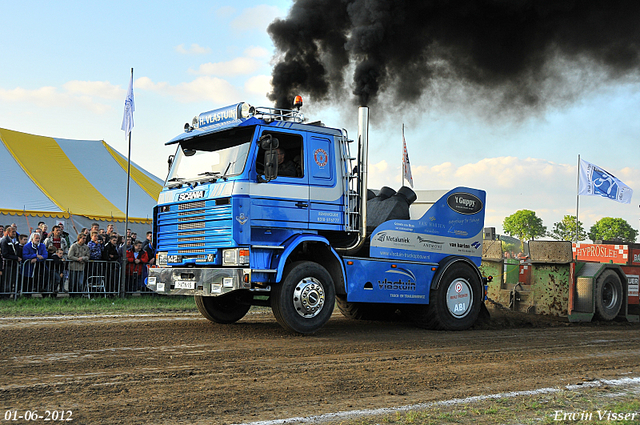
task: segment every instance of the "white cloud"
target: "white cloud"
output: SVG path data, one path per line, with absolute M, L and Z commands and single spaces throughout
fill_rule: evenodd
M 62 86 L 70 93 L 76 95 L 83 95 L 108 99 L 124 99 L 126 96 L 126 89 L 112 84 L 107 81 L 80 81 L 74 80 L 66 83 Z
M 274 6 L 264 5 L 259 5 L 254 7 L 245 9 L 241 13 L 241 14 L 230 22 L 230 27 L 237 30 L 243 31 L 250 30 L 254 30 L 257 32 L 264 33 L 267 27 L 274 19 L 282 14 L 278 8 Z
M 189 73 L 199 75 L 212 75 L 229 77 L 230 76 L 247 75 L 255 73 L 262 66 L 267 63 L 262 59 L 268 59 L 270 53 L 267 49 L 257 46 L 252 46 L 244 50 L 244 55 L 225 62 L 210 63 L 201 64 L 197 70 L 190 69 Z
M 215 11 L 215 15 L 219 18 L 227 18 L 234 14 L 236 11 L 235 7 L 229 6 L 224 6 L 219 8 Z
M 260 62 L 252 58 L 243 57 L 239 57 L 226 62 L 210 63 L 202 64 L 197 71 L 190 70 L 190 73 L 201 75 L 235 76 L 238 75 L 247 75 L 256 72 L 262 64 Z
M 47 86 L 34 89 L 24 89 L 19 87 L 9 90 L 0 88 L 0 99 L 8 102 L 23 103 L 45 108 L 59 108 L 63 107 L 68 108 L 77 107 L 89 110 L 98 114 L 102 114 L 109 110 L 110 106 L 97 101 L 95 97 L 106 99 L 113 95 L 113 90 L 118 91 L 117 87 L 109 87 L 109 83 L 97 82 L 86 82 L 74 81 L 64 85 L 62 91 L 55 87 Z M 97 88 L 102 86 L 102 90 Z
M 244 50 L 244 52 L 247 57 L 260 58 L 264 58 L 269 56 L 269 51 L 266 49 L 262 47 L 257 46 L 253 46 L 248 48 Z
M 176 100 L 183 103 L 203 101 L 209 101 L 221 104 L 228 104 L 236 102 L 241 97 L 237 89 L 225 80 L 207 76 L 201 76 L 190 82 L 184 82 L 174 86 L 164 82 L 155 83 L 147 77 L 143 77 L 136 80 L 137 87 L 144 90 L 154 91 L 162 94 L 171 96 Z
M 211 53 L 211 48 L 200 46 L 194 42 L 188 49 L 184 47 L 184 44 L 181 44 L 175 47 L 176 51 L 181 54 L 194 55 L 200 55 L 207 54 Z
M 259 75 L 250 78 L 244 83 L 244 88 L 247 93 L 264 96 L 268 93 L 272 91 L 271 76 L 263 75 Z

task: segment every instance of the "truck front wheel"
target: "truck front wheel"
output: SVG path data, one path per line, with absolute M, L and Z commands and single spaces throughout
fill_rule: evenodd
M 597 278 L 595 288 L 596 314 L 600 319 L 609 321 L 615 319 L 621 308 L 624 296 L 620 279 L 616 272 L 612 270 L 606 270 Z
M 237 321 L 244 317 L 251 307 L 249 303 L 243 303 L 237 294 L 232 293 L 215 297 L 194 296 L 196 305 L 201 314 L 210 321 L 222 324 L 229 324 Z
M 333 281 L 329 273 L 323 267 L 316 263 L 308 261 L 300 261 L 288 265 L 285 269 L 282 282 L 273 286 L 270 299 L 273 312 L 276 319 L 281 326 L 291 331 L 303 334 L 310 334 L 315 332 L 325 325 L 332 314 L 335 302 L 335 290 Z
M 471 267 L 465 264 L 456 263 L 450 266 L 444 274 L 437 289 L 431 290 L 429 305 L 415 305 L 411 310 L 412 319 L 419 326 L 431 329 L 454 330 L 462 330 L 467 329 L 475 323 L 480 312 L 483 299 L 481 282 L 477 274 Z

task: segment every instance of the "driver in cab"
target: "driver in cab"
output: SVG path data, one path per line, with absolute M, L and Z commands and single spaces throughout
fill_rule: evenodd
M 286 158 L 286 154 L 284 150 L 280 148 L 277 149 L 278 157 L 278 176 L 289 177 L 299 177 L 298 167 L 295 162 L 291 160 Z

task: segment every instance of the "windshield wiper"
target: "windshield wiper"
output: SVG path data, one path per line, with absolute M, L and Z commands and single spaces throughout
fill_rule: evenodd
M 211 171 L 207 171 L 205 172 L 199 173 L 198 176 L 202 176 L 202 177 L 195 179 L 191 179 L 190 181 L 198 183 L 205 182 L 212 182 L 212 183 L 216 182 L 219 176 L 220 176 L 220 172 L 216 171 L 215 172 Z
M 181 187 L 184 181 L 184 179 L 179 177 L 175 177 L 167 180 L 167 184 L 172 182 L 176 182 L 176 184 L 166 186 L 170 189 Z
M 236 161 L 230 161 L 228 165 L 225 170 L 225 171 L 221 177 L 223 179 L 226 181 L 227 181 L 228 177 L 227 179 L 226 175 L 230 168 L 233 163 L 234 165 Z

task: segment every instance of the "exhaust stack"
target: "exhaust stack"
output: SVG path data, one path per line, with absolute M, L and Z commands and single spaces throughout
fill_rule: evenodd
M 359 227 L 357 237 L 353 245 L 341 249 L 335 248 L 346 255 L 356 253 L 363 245 L 366 239 L 367 225 L 367 205 L 368 173 L 368 142 L 369 120 L 369 108 L 366 106 L 361 106 L 358 111 L 358 186 L 357 193 L 359 201 L 358 207 L 359 213 Z

